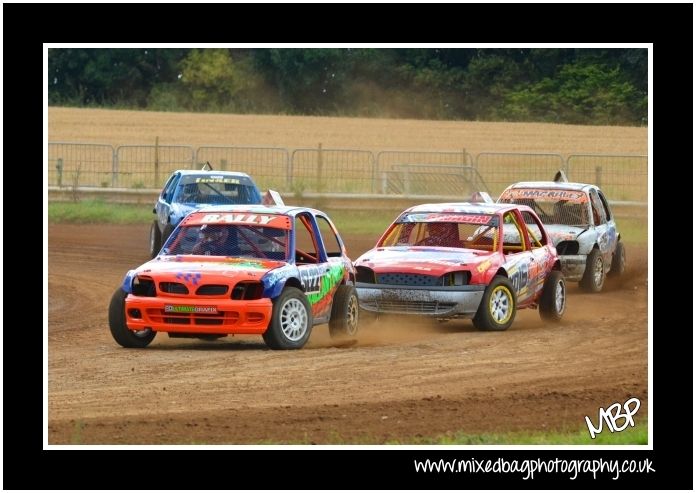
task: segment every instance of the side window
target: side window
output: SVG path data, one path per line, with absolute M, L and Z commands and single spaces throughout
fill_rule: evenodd
M 604 224 L 606 221 L 606 216 L 604 212 L 604 207 L 601 202 L 596 192 L 593 188 L 590 192 L 590 198 L 592 213 L 595 226 L 596 225 Z
M 176 186 L 179 180 L 179 174 L 172 176 L 167 184 L 163 193 L 163 197 L 162 197 L 165 202 L 170 203 L 172 200 Z
M 174 188 L 179 175 L 175 174 L 176 175 L 172 175 L 166 183 L 161 193 L 161 198 L 166 202 L 170 202 L 171 200 Z
M 512 211 L 507 211 L 503 217 L 503 254 L 512 254 L 521 252 L 526 250 L 523 231 L 515 215 Z
M 601 201 L 604 211 L 607 222 L 608 221 L 612 219 L 611 212 L 607 201 L 604 195 L 601 191 L 598 191 L 598 195 Z
M 522 216 L 533 248 L 538 248 L 547 244 L 547 239 L 543 231 L 544 230 L 537 218 L 528 211 L 523 211 Z
M 327 219 L 322 216 L 316 216 L 317 223 L 326 249 L 326 253 L 328 257 L 340 257 L 342 254 L 342 250 L 336 234 Z
M 295 258 L 297 264 L 314 263 L 318 263 L 317 250 L 311 224 L 311 217 L 307 214 L 299 214 L 295 219 Z

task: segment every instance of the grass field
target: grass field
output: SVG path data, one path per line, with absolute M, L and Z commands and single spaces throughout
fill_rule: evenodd
M 507 152 L 528 152 L 646 154 L 648 149 L 648 132 L 646 127 L 593 126 L 532 123 L 369 119 L 363 118 L 212 114 L 133 111 L 50 107 L 48 111 L 48 141 L 64 141 L 102 143 L 114 145 L 135 144 L 153 144 L 158 136 L 160 144 L 263 146 L 298 148 L 303 147 L 315 147 L 321 142 L 326 148 L 354 148 L 370 150 L 398 149 L 451 150 L 466 149 L 470 154 L 484 151 Z
M 473 434 L 461 431 L 433 437 L 416 437 L 401 441 L 387 441 L 387 445 L 530 445 L 648 445 L 648 423 L 643 421 L 621 432 L 612 433 L 607 431 L 597 435 L 595 439 L 590 438 L 587 428 L 576 430 L 537 432 L 520 432 Z M 329 443 L 342 444 L 376 443 L 375 437 L 364 437 L 364 440 L 356 440 L 346 441 L 338 434 L 333 434 Z M 309 444 L 310 440 L 297 442 L 296 444 Z
M 648 445 L 648 427 L 646 422 L 642 422 L 619 433 L 602 432 L 594 440 L 590 437 L 587 428 L 562 432 L 516 432 L 497 434 L 490 434 L 474 435 L 461 432 L 437 437 L 433 439 L 425 439 L 410 443 L 449 445 L 481 445 L 485 444 L 498 445 L 516 445 L 520 444 L 531 445 Z

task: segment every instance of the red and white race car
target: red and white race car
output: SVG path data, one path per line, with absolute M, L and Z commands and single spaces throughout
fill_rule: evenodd
M 517 309 L 538 307 L 541 317 L 548 320 L 560 320 L 566 308 L 566 287 L 556 250 L 540 219 L 529 207 L 515 204 L 445 203 L 420 205 L 405 210 L 380 238 L 375 248 L 365 253 L 355 262 L 359 303 L 364 312 L 375 314 L 384 313 L 431 316 L 438 319 L 471 318 L 479 330 L 506 330 L 512 324 Z

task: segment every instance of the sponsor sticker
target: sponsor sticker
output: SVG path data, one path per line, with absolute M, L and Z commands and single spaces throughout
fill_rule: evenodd
M 198 306 L 176 305 L 165 305 L 164 310 L 167 313 L 218 313 L 217 307 L 211 306 Z
M 241 180 L 234 178 L 227 178 L 219 176 L 213 176 L 215 177 L 196 178 L 195 181 L 197 183 L 220 183 L 239 184 Z

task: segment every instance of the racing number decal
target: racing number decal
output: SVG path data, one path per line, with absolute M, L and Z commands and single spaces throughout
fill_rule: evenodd
M 312 307 L 312 313 L 315 318 L 324 318 L 329 316 L 334 292 L 344 277 L 345 273 L 345 266 L 341 263 L 331 264 L 323 263 L 325 264 L 299 266 L 300 277 L 307 299 Z
M 321 286 L 321 279 L 322 275 L 327 269 L 326 265 L 317 266 L 315 265 L 311 265 L 307 266 L 300 266 L 298 269 L 300 273 L 300 279 L 306 295 L 320 292 Z
M 510 280 L 516 292 L 519 293 L 526 288 L 529 281 L 529 266 L 527 262 L 523 262 L 518 268 L 515 272 L 510 275 Z

